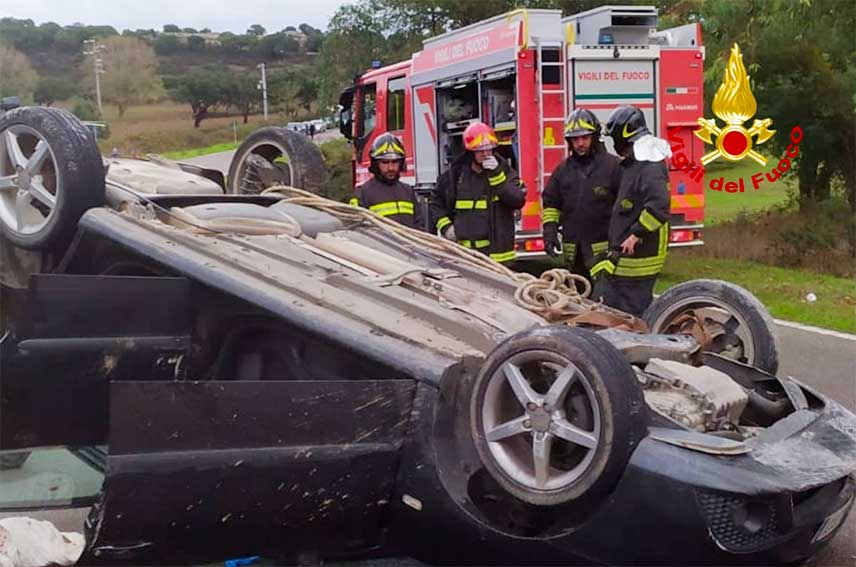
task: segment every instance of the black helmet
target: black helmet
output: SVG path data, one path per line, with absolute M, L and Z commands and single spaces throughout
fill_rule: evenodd
M 651 133 L 646 124 L 644 114 L 638 108 L 631 106 L 621 106 L 614 110 L 607 121 L 605 129 L 605 135 L 610 136 L 613 140 L 616 151 L 620 154 L 624 148 L 642 136 Z
M 399 173 L 405 172 L 406 154 L 403 144 L 396 136 L 389 132 L 386 132 L 377 137 L 372 144 L 369 154 L 370 160 L 370 164 L 369 171 L 376 175 L 380 173 L 376 165 L 377 160 L 399 160 L 400 164 Z
M 567 141 L 572 138 L 589 135 L 593 135 L 597 140 L 601 132 L 601 126 L 600 122 L 594 113 L 587 109 L 576 109 L 568 115 L 565 121 L 564 130 L 564 137 Z

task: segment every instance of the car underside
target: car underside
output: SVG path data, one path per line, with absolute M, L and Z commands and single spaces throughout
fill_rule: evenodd
M 769 314 L 751 294 L 727 281 L 695 280 L 668 290 L 639 320 L 589 300 L 571 275 L 558 270 L 538 278 L 520 275 L 460 247 L 300 189 L 277 185 L 247 194 L 228 193 L 217 175 L 165 162 L 112 159 L 78 180 L 61 161 L 63 139 L 53 139 L 37 109 L 17 109 L 0 116 L 0 171 L 19 194 L 33 191 L 31 177 L 54 195 L 54 209 L 31 202 L 3 209 L 0 381 L 0 449 L 8 455 L 59 445 L 102 456 L 103 486 L 89 513 L 82 564 L 187 563 L 260 553 L 290 561 L 406 554 L 431 563 L 555 564 L 561 562 L 723 564 L 802 560 L 831 540 L 852 508 L 856 465 L 856 418 L 841 406 L 792 378 L 779 376 Z M 42 171 L 22 180 L 10 161 L 23 158 L 22 171 L 48 146 L 57 183 Z M 68 203 L 90 190 L 93 202 Z

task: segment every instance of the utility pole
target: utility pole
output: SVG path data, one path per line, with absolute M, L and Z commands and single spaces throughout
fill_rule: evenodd
M 261 63 L 256 66 L 261 70 L 261 79 L 258 84 L 258 88 L 262 91 L 263 113 L 264 122 L 268 120 L 268 102 L 267 89 L 266 74 L 265 63 Z
M 96 99 L 99 112 L 103 113 L 100 83 L 100 75 L 104 73 L 103 61 L 99 53 L 106 48 L 103 44 L 99 44 L 96 39 L 92 38 L 84 41 L 88 48 L 83 54 L 93 56 L 94 64 L 95 81 L 96 89 Z

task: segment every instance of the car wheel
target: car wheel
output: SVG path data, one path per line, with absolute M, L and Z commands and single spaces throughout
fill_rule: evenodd
M 11 452 L 0 454 L 0 470 L 9 470 L 21 468 L 31 455 L 30 451 L 18 451 L 14 452 Z
M 76 227 L 79 219 L 87 209 L 103 204 L 105 194 L 103 162 L 91 131 L 74 116 L 62 110 L 42 107 L 21 107 L 0 115 L 0 226 L 5 237 L 19 247 L 35 250 L 46 249 L 68 237 Z
M 704 349 L 775 374 L 778 367 L 778 358 L 772 317 L 762 303 L 746 289 L 731 283 L 719 280 L 692 280 L 674 286 L 652 302 L 643 317 L 652 333 L 664 334 L 691 333 L 706 344 Z
M 622 354 L 603 338 L 589 331 L 561 326 L 551 326 L 523 332 L 506 339 L 488 357 L 474 384 L 470 411 L 472 436 L 482 463 L 501 487 L 522 501 L 541 506 L 553 506 L 599 496 L 611 490 L 623 472 L 632 452 L 645 430 L 642 394 L 633 370 Z
M 274 185 L 288 185 L 304 189 L 316 193 L 322 193 L 326 180 L 326 170 L 322 154 L 319 149 L 307 136 L 278 127 L 267 127 L 255 131 L 239 146 L 230 164 L 227 187 L 228 193 L 243 194 L 257 194 Z

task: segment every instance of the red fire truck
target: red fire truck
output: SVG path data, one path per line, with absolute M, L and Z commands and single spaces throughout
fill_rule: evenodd
M 405 61 L 365 72 L 341 95 L 341 130 L 354 144 L 354 186 L 370 178 L 368 150 L 375 136 L 390 130 L 402 139 L 407 151 L 407 170 L 401 180 L 413 184 L 419 193 L 425 195 L 462 149 L 462 134 L 467 125 L 479 120 L 492 125 L 501 141 L 499 150 L 518 169 L 527 189 L 527 201 L 518 220 L 516 246 L 518 257 L 542 256 L 541 221 L 541 193 L 552 172 L 568 152 L 563 137 L 563 117 L 579 106 L 593 110 L 603 122 L 615 107 L 629 103 L 642 109 L 655 134 L 669 140 L 675 152 L 684 156 L 670 165 L 672 246 L 700 245 L 704 206 L 703 171 L 687 168 L 686 163 L 698 163 L 704 146 L 692 133 L 703 110 L 703 47 L 699 23 L 657 32 L 658 16 L 656 7 L 606 6 L 563 18 L 559 10 L 518 10 L 425 40 L 423 49 Z

